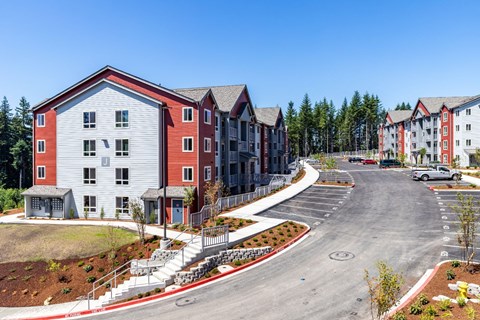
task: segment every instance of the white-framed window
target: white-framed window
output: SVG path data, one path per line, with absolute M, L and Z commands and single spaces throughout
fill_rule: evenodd
M 40 210 L 41 209 L 41 205 L 40 204 L 41 198 L 39 197 L 32 197 L 31 200 L 31 205 L 32 209 Z
M 211 179 L 211 166 L 205 166 L 204 169 L 204 181 L 210 181 Z
M 83 204 L 84 211 L 86 210 L 87 212 L 92 213 L 96 213 L 96 196 L 86 195 L 84 195 L 84 206 Z
M 193 122 L 193 108 L 191 107 L 183 107 L 182 110 L 183 115 L 182 120 L 182 122 Z
M 115 127 L 118 128 L 128 128 L 129 126 L 129 117 L 128 110 L 119 110 L 115 111 Z
M 211 152 L 211 138 L 204 138 L 204 152 Z
M 443 112 L 443 122 L 446 122 L 448 118 L 448 113 L 447 112 Z
M 446 164 L 448 163 L 448 155 L 444 154 L 443 157 L 443 163 Z
M 129 183 L 129 169 L 127 168 L 115 168 L 115 184 L 118 185 L 128 185 Z
M 83 183 L 86 184 L 96 184 L 96 168 L 83 168 Z
M 448 127 L 447 126 L 443 126 L 443 136 L 447 136 L 448 132 Z
M 46 149 L 46 147 L 45 140 L 37 140 L 37 153 L 45 153 Z
M 219 118 L 216 114 L 215 119 L 215 131 L 219 131 Z
M 456 109 L 455 114 L 457 117 L 460 115 L 460 111 L 458 110 L 457 111 Z
M 115 197 L 115 211 L 121 214 L 128 214 L 129 212 L 129 197 L 125 197 L 121 196 L 123 197 Z
M 445 140 L 443 142 L 443 150 L 448 150 L 448 142 L 449 141 Z
M 51 201 L 52 209 L 55 211 L 62 211 L 63 209 L 63 200 L 59 198 L 53 198 Z
M 115 139 L 115 155 L 121 157 L 129 156 L 129 140 L 127 139 Z
M 466 142 L 466 146 L 471 146 L 471 139 L 466 139 L 465 144 Z
M 456 155 L 455 158 L 458 163 L 460 160 L 460 155 Z
M 96 128 L 96 113 L 95 111 L 92 111 L 88 112 L 83 112 L 83 128 Z
M 471 131 L 471 124 L 466 124 L 466 131 Z
M 45 127 L 45 114 L 37 114 L 37 127 Z
M 207 109 L 204 109 L 204 123 L 207 124 L 211 124 L 211 111 Z
M 46 167 L 44 166 L 37 166 L 37 178 L 40 179 L 45 179 L 46 177 Z
M 460 146 L 460 140 L 456 140 L 455 144 L 456 142 L 456 146 Z
M 182 151 L 185 152 L 192 152 L 194 151 L 193 142 L 193 137 L 183 137 L 182 146 Z
M 467 116 L 471 115 L 471 109 L 466 109 L 466 114 Z
M 182 177 L 182 181 L 185 182 L 192 182 L 194 181 L 193 174 L 193 167 L 182 167 L 183 176 Z
M 217 141 L 215 141 L 215 156 L 219 156 L 219 142 Z
M 460 125 L 456 125 L 456 130 L 457 132 L 460 131 Z
M 90 157 L 96 156 L 96 140 L 83 140 L 83 156 Z

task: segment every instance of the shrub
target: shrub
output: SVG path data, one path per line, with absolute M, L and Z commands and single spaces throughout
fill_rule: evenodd
M 246 222 L 248 223 L 252 223 L 252 220 L 251 219 L 247 219 Z
M 152 294 L 149 292 L 147 292 L 143 295 L 146 297 L 150 296 Z
M 264 244 L 268 244 L 268 240 L 266 239 L 264 240 L 263 241 Z
M 160 293 L 161 292 L 161 288 L 158 288 L 158 287 L 154 289 L 155 294 L 156 293 Z
M 425 305 L 429 303 L 429 301 L 426 295 L 422 293 L 423 294 L 420 294 L 418 298 L 418 302 L 422 305 Z
M 267 235 L 263 234 L 260 236 L 264 239 L 267 238 Z
M 262 245 L 259 241 L 257 244 L 258 247 L 261 247 Z M 268 241 L 267 242 L 268 244 Z
M 56 272 L 60 270 L 61 263 L 60 262 L 56 262 L 53 260 L 49 260 L 48 262 L 47 269 L 45 270 L 52 272 Z
M 27 281 L 34 276 L 31 275 L 27 275 L 23 277 L 22 276 L 22 281 L 28 282 Z
M 255 242 L 258 242 L 258 239 L 256 238 L 251 239 Z
M 287 237 L 292 237 L 292 235 L 293 234 L 289 233 L 288 232 Z
M 449 299 L 445 299 L 441 301 L 438 304 L 438 308 L 442 311 L 446 311 L 450 309 L 451 307 L 451 301 Z
M 67 275 L 63 274 L 58 276 L 58 281 L 61 283 L 68 283 L 70 282 L 70 278 Z
M 456 268 L 460 266 L 460 262 L 458 260 L 454 260 L 451 262 L 451 266 L 454 268 Z
M 424 311 L 424 313 L 429 315 L 432 316 L 436 316 L 438 315 L 438 311 L 436 309 L 433 305 L 429 305 Z
M 101 208 L 100 215 L 100 219 L 103 220 L 105 216 L 105 213 L 103 205 Z
M 219 273 L 219 272 L 218 268 L 215 268 L 211 270 L 211 273 L 215 275 Z
M 420 320 L 434 320 L 435 318 L 434 316 L 427 314 L 423 314 L 420 316 Z
M 241 265 L 241 261 L 239 260 L 235 260 L 234 263 L 235 266 L 240 266 Z
M 98 267 L 98 272 L 103 273 L 105 271 L 104 268 L 100 267 L 99 269 Z
M 447 280 L 454 280 L 456 276 L 455 272 L 452 269 L 448 269 L 446 272 Z
M 137 296 L 139 299 L 142 298 L 143 298 L 143 294 L 142 293 L 138 293 Z
M 99 253 L 99 258 L 102 259 L 104 259 L 106 257 L 106 253 L 101 253 L 100 255 Z
M 392 320 L 405 320 L 407 319 L 405 313 L 401 311 L 397 312 L 393 315 Z
M 459 307 L 463 308 L 466 304 L 467 302 L 465 298 L 461 297 L 457 297 L 457 299 L 456 300 L 459 306 Z
M 411 305 L 409 309 L 410 313 L 410 314 L 417 315 L 421 314 L 423 310 L 420 303 L 417 301 Z
M 89 264 L 87 265 L 86 265 L 83 267 L 84 271 L 88 273 L 89 272 L 93 270 L 93 266 Z
M 474 320 L 476 317 L 476 313 L 475 308 L 474 310 L 472 306 L 469 306 L 465 308 L 465 311 L 469 320 Z
M 70 219 L 74 219 L 74 209 L 72 208 L 70 208 L 69 213 L 69 217 Z
M 39 279 L 39 282 L 44 283 L 45 282 L 47 278 L 45 276 L 41 276 Z
M 97 277 L 91 276 L 90 276 L 86 278 L 86 282 L 88 283 L 92 283 L 95 282 L 96 278 Z
M 77 264 L 78 267 L 82 267 L 84 265 L 84 261 L 79 261 Z
M 269 232 L 269 234 L 273 234 L 273 230 L 270 229 Z
M 67 294 L 71 292 L 72 290 L 71 288 L 67 287 L 63 288 L 62 289 L 62 294 Z
M 286 239 L 282 238 L 281 237 L 280 242 L 285 242 L 285 240 Z
M 277 246 L 277 242 L 273 242 L 273 246 Z

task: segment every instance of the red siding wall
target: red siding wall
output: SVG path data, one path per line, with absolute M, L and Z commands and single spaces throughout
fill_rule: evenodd
M 384 134 L 383 129 L 383 125 L 380 125 L 378 134 L 379 148 L 379 157 L 381 161 L 383 158 L 383 153 L 384 149 L 383 140 Z
M 404 140 L 404 123 L 402 122 L 398 124 L 398 131 L 397 136 L 398 148 L 398 152 L 405 153 Z
M 33 181 L 35 185 L 56 185 L 56 111 L 49 106 L 46 106 L 34 112 L 34 137 L 35 139 L 33 147 L 34 158 L 33 169 L 34 178 Z M 37 153 L 37 140 L 45 140 L 45 153 Z M 45 166 L 45 179 L 37 179 L 37 166 Z M 38 127 L 37 122 L 37 114 L 45 114 L 45 127 Z
M 440 112 L 440 130 L 439 134 L 440 138 L 440 162 L 444 163 L 444 155 L 447 155 L 447 163 L 451 163 L 453 156 L 453 115 L 452 111 L 443 106 Z M 445 137 L 443 134 L 443 126 L 447 126 L 447 134 Z M 446 111 L 447 115 L 447 121 L 442 121 L 444 120 L 443 115 Z M 444 141 L 447 141 L 447 150 L 444 150 L 443 143 L 444 145 Z

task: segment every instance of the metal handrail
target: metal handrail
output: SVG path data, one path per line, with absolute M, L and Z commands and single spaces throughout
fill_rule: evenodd
M 172 260 L 178 255 L 181 250 L 182 254 L 182 266 L 184 263 L 184 249 L 191 243 L 193 243 L 193 240 L 197 238 L 200 235 L 196 234 L 195 236 L 191 238 L 191 240 L 186 243 L 185 244 L 184 246 L 177 250 L 171 255 L 165 258 L 163 265 L 164 268 L 167 263 L 168 262 Z M 203 248 L 202 249 L 203 251 Z
M 193 228 L 190 228 L 190 227 L 186 229 L 181 232 L 178 236 L 171 240 L 169 238 L 169 241 L 167 247 L 170 247 L 172 244 L 173 243 L 181 236 L 188 231 L 193 231 Z M 195 234 L 191 234 L 191 239 L 193 239 L 193 235 Z

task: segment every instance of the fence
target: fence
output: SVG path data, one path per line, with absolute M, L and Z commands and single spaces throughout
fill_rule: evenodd
M 300 167 L 297 167 L 290 175 L 274 175 L 267 186 L 257 187 L 254 192 L 247 193 L 220 198 L 217 201 L 215 205 L 218 212 L 246 203 L 267 195 L 274 191 L 279 189 L 285 185 L 290 184 L 292 179 L 298 174 Z M 205 205 L 199 212 L 190 214 L 190 226 L 200 226 L 205 221 L 211 217 L 213 209 L 211 205 Z
M 208 228 L 202 228 L 201 234 L 202 244 L 202 252 L 206 248 L 221 245 L 225 245 L 225 247 L 228 247 L 229 239 L 229 225 L 221 225 L 217 226 Z

